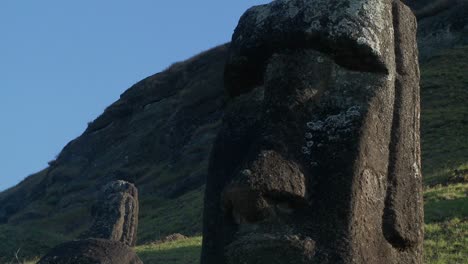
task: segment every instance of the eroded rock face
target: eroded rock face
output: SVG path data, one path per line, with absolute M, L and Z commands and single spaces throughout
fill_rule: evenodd
M 98 264 L 141 264 L 143 263 L 138 257 L 132 249 L 117 241 L 113 241 L 101 239 L 88 239 L 84 240 L 80 240 L 64 243 L 54 248 L 37 263 L 40 264 Z
M 422 209 L 422 180 L 420 168 L 419 111 L 419 70 L 417 61 L 416 20 L 409 8 L 398 1 L 356 0 L 279 0 L 267 5 L 253 7 L 243 15 L 233 36 L 230 55 L 225 74 L 225 86 L 232 98 L 212 151 L 205 200 L 202 264 L 247 263 L 422 263 L 423 214 Z
M 138 199 L 138 190 L 133 184 L 123 181 L 113 181 L 103 187 L 99 199 L 93 207 L 93 212 L 94 220 L 93 224 L 89 230 L 80 236 L 83 238 L 99 238 L 112 240 L 121 242 L 128 246 L 135 246 L 137 237 L 139 204 Z

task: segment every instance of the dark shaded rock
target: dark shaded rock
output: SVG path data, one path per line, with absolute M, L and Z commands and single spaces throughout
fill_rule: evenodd
M 80 240 L 64 243 L 54 248 L 39 261 L 38 264 L 141 264 L 143 263 L 132 249 L 119 242 L 101 239 L 87 239 L 85 240 Z
M 100 196 L 93 208 L 94 221 L 89 231 L 86 232 L 80 236 L 86 238 L 99 238 L 122 242 L 124 244 L 128 246 L 135 246 L 137 237 L 139 204 L 137 188 L 133 184 L 123 181 L 115 181 L 108 184 L 103 188 Z
M 205 199 L 202 264 L 247 263 L 422 263 L 422 178 L 420 170 L 419 109 L 419 73 L 416 38 L 416 20 L 409 8 L 398 1 L 354 0 L 331 1 L 281 0 L 249 9 L 242 17 L 234 33 L 225 74 L 225 86 L 232 98 L 219 133 L 212 150 Z

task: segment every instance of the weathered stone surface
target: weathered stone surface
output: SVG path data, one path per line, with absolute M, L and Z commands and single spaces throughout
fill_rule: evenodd
M 99 238 L 112 240 L 121 242 L 128 246 L 133 246 L 136 244 L 138 224 L 138 214 L 139 210 L 138 191 L 136 187 L 132 184 L 124 181 L 114 181 L 104 186 L 99 199 L 96 203 L 93 208 L 94 221 L 91 227 L 88 231 L 80 236 L 84 238 Z
M 352 1 L 334 0 L 317 0 L 313 1 L 297 0 L 287 1 L 283 0 L 251 8 L 242 16 L 241 21 L 235 31 L 231 45 L 231 55 L 225 74 L 227 89 L 231 95 L 236 95 L 255 85 L 262 83 L 265 63 L 273 53 L 286 49 L 314 49 L 328 54 L 333 57 L 336 63 L 355 70 L 376 71 L 393 71 L 389 67 L 393 66 L 392 34 L 391 30 L 392 16 L 388 1 L 374 1 L 356 0 Z
M 212 150 L 205 202 L 202 264 L 246 263 L 422 263 L 422 202 L 419 139 L 419 74 L 416 39 L 416 20 L 409 8 L 398 1 L 356 0 L 279 0 L 267 5 L 253 7 L 243 15 L 234 33 L 225 74 L 225 87 L 233 98 L 226 112 L 221 129 Z
M 141 264 L 143 263 L 138 257 L 132 249 L 119 242 L 101 239 L 88 239 L 84 240 L 80 240 L 64 243 L 54 248 L 37 263 L 39 264 Z

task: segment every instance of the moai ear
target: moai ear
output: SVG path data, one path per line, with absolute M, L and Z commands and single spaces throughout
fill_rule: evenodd
M 416 43 L 416 20 L 410 9 L 399 1 L 393 1 L 393 22 L 395 38 L 396 75 L 395 84 L 395 100 L 389 163 L 387 192 L 383 220 L 383 230 L 386 238 L 395 248 L 404 249 L 421 244 L 422 239 L 423 211 L 422 180 L 420 158 L 420 118 L 419 73 L 417 48 Z

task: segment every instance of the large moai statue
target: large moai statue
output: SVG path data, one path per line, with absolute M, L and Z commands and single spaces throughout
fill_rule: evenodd
M 269 4 L 252 7 L 242 17 L 232 39 L 230 56 L 225 73 L 225 86 L 232 99 L 227 108 L 222 127 L 212 149 L 205 199 L 202 264 L 273 263 L 422 263 L 423 217 L 419 127 L 419 75 L 416 40 L 416 21 L 410 9 L 397 0 L 277 0 Z
M 135 246 L 137 237 L 139 207 L 138 194 L 137 188 L 132 184 L 128 182 L 119 180 L 111 182 L 104 186 L 92 210 L 94 221 L 90 229 L 80 236 L 83 238 L 99 238 L 122 242 L 124 244 L 131 247 Z

